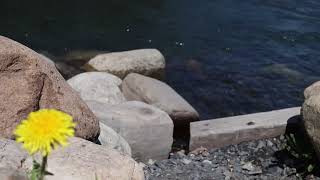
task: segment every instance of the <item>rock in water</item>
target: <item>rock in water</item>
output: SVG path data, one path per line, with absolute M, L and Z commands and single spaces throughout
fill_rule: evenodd
M 73 116 L 74 120 L 77 124 L 76 129 L 76 136 L 91 140 L 97 139 L 100 131 L 98 121 L 88 107 L 79 96 L 66 82 L 54 66 L 46 61 L 38 54 L 32 50 L 14 41 L 2 36 L 0 36 L 0 114 L 0 136 L 10 138 L 14 138 L 13 133 L 14 128 L 31 112 L 44 108 L 52 108 L 61 110 Z
M 162 78 L 165 65 L 165 61 L 164 57 L 158 50 L 154 49 L 141 49 L 139 50 L 135 50 L 122 52 L 118 52 L 103 54 L 97 56 L 92 59 L 86 64 L 84 68 L 88 71 L 95 71 L 108 72 L 117 76 L 123 79 L 127 74 L 132 73 L 137 73 L 158 78 Z
M 88 72 L 86 73 L 82 73 L 77 75 L 73 77 L 67 81 L 71 87 L 75 89 L 80 95 L 83 100 L 87 101 L 91 100 L 109 104 L 119 104 L 125 102 L 126 100 L 119 87 L 121 85 L 122 81 L 122 80 L 115 76 L 111 74 L 104 72 Z
M 158 80 L 135 73 L 131 73 L 124 79 L 122 85 L 122 89 L 123 93 L 128 100 L 132 100 L 141 101 L 154 106 L 164 111 L 169 114 L 173 121 L 175 126 L 188 126 L 190 122 L 199 120 L 199 116 L 197 111 L 183 98 L 174 90 L 166 84 Z
M 117 105 L 109 106 L 111 105 L 90 101 L 88 105 L 99 119 L 101 124 L 102 123 L 106 124 L 122 136 L 129 144 L 132 150 L 132 157 L 143 162 L 148 162 L 148 159 L 159 160 L 168 158 L 171 148 L 173 140 L 173 123 L 169 116 L 163 111 L 157 108 L 142 102 L 133 101 L 127 102 Z

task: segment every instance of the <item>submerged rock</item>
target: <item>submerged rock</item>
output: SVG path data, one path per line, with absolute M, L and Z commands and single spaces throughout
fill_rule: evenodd
M 165 61 L 164 57 L 158 50 L 154 49 L 138 49 L 140 50 L 135 50 L 122 52 L 118 52 L 103 54 L 98 55 L 89 61 L 84 67 L 88 71 L 95 71 L 108 72 L 117 76 L 123 79 L 127 74 L 132 73 L 136 73 L 143 74 L 147 76 L 160 77 L 162 76 L 165 65 Z

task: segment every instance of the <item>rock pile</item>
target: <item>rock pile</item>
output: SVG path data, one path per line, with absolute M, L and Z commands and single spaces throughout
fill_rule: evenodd
M 95 87 L 78 89 L 74 90 L 64 79 L 50 60 L 28 48 L 10 39 L 0 36 L 0 96 L 1 100 L 0 105 L 0 172 L 6 172 L 0 175 L 0 179 L 26 179 L 25 174 L 29 171 L 32 166 L 32 158 L 27 154 L 25 150 L 21 149 L 21 145 L 10 139 L 14 139 L 13 131 L 17 125 L 31 112 L 44 108 L 52 108 L 60 110 L 72 115 L 76 124 L 76 137 L 70 140 L 70 145 L 65 148 L 61 148 L 49 155 L 48 163 L 48 170 L 54 174 L 54 176 L 49 176 L 45 179 L 56 179 L 77 180 L 81 179 L 92 180 L 98 179 L 127 180 L 131 179 L 138 180 L 143 180 L 144 176 L 142 168 L 137 162 L 130 157 L 131 151 L 129 144 L 118 134 L 110 128 L 100 124 L 98 120 L 82 98 L 86 99 L 99 98 L 105 96 L 104 92 L 99 91 L 96 94 L 92 93 L 100 88 Z M 117 79 L 110 76 L 99 76 L 103 82 L 108 82 L 113 79 L 116 85 Z M 92 143 L 87 139 L 95 142 L 99 140 L 104 146 Z M 82 85 L 92 83 L 94 86 L 94 81 L 90 80 Z M 93 94 L 86 97 L 86 92 Z M 85 92 L 79 94 L 76 90 Z M 77 83 L 77 79 L 75 79 L 73 83 Z M 119 86 L 115 85 L 118 89 L 120 94 Z M 109 103 L 112 101 L 105 101 Z

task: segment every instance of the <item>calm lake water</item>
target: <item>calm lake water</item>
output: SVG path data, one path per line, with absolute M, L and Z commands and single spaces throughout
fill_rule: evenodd
M 27 45 L 35 50 L 46 51 L 55 56 L 62 56 L 68 52 L 92 50 L 120 51 L 141 48 L 157 48 L 165 55 L 167 62 L 166 81 L 198 110 L 202 119 L 212 118 L 256 112 L 301 105 L 303 101 L 302 93 L 304 88 L 313 82 L 320 80 L 320 0 L 162 0 L 140 0 L 136 1 L 122 0 L 68 0 L 64 2 L 37 0 L 22 1 L 18 0 L 1 0 L 0 11 L 0 33 Z

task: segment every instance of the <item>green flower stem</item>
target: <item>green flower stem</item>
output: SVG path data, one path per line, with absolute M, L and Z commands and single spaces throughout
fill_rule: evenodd
M 43 157 L 42 163 L 40 169 L 41 167 L 40 171 L 40 175 L 39 180 L 43 180 L 46 173 L 46 169 L 47 161 L 48 156 L 47 155 Z

